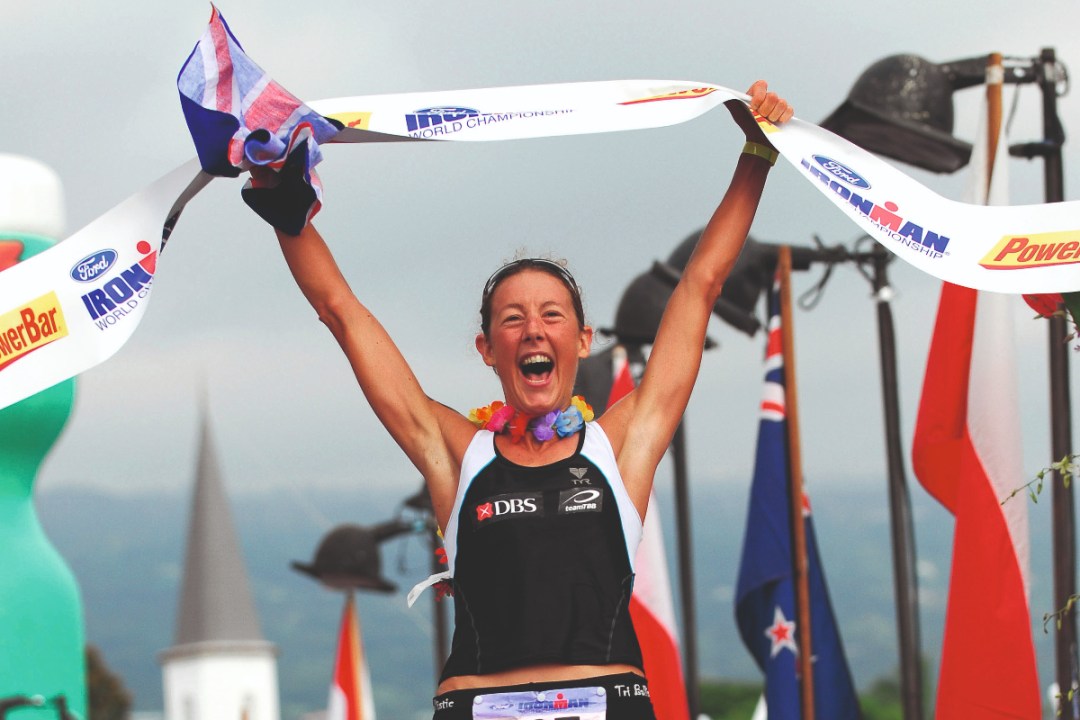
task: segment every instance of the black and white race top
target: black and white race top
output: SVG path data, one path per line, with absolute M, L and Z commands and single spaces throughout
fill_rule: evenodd
M 622 663 L 641 668 L 641 653 L 628 610 L 634 577 L 633 562 L 642 533 L 642 522 L 623 484 L 610 443 L 601 426 L 589 422 L 580 434 L 577 450 L 569 458 L 541 467 L 520 466 L 504 458 L 495 447 L 493 432 L 478 430 L 464 456 L 455 504 L 444 537 L 455 602 L 455 628 L 451 651 L 441 679 L 462 675 L 486 674 L 536 664 L 600 665 Z

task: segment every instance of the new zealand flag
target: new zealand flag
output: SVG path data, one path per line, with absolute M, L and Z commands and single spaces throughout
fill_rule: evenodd
M 741 637 L 765 675 L 765 694 L 770 720 L 798 720 L 802 717 L 799 691 L 797 625 L 789 496 L 784 375 L 778 289 L 775 285 L 769 297 L 769 324 L 765 366 L 766 372 L 758 445 L 736 596 L 736 617 Z M 857 720 L 861 715 L 829 598 L 817 549 L 808 500 L 804 494 L 800 510 L 805 519 L 809 572 L 812 657 L 815 717 L 830 720 Z

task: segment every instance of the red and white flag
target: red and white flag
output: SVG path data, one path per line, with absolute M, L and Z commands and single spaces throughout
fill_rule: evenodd
M 1040 696 L 1028 601 L 1028 552 L 1027 501 L 1023 493 L 1002 503 L 1018 486 L 1024 485 L 1011 320 L 1011 298 L 944 283 L 927 364 L 913 446 L 914 470 L 922 485 L 955 516 L 953 556 L 935 716 L 939 720 L 980 717 L 1040 719 Z M 1004 187 L 1004 150 L 993 164 L 994 187 Z M 976 173 L 989 167 L 985 152 L 971 161 Z M 981 180 L 976 187 L 986 188 L 985 174 Z
M 353 594 L 349 591 L 342 617 L 326 716 L 328 720 L 375 720 L 375 713 L 367 664 L 364 658 L 358 618 Z
M 635 561 L 635 581 L 630 603 L 630 612 L 642 651 L 644 667 L 657 720 L 688 720 L 689 714 L 672 594 L 664 548 L 661 524 L 655 496 L 650 494 L 649 509 L 644 522 L 642 538 Z M 634 388 L 634 381 L 624 349 L 617 346 L 613 352 L 614 378 L 607 406 L 611 406 Z

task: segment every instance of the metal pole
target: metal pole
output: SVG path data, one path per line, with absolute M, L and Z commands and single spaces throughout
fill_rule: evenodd
M 1078 683 L 1078 646 L 1075 608 L 1064 611 L 1070 597 L 1076 593 L 1076 546 L 1073 487 L 1062 482 L 1054 482 L 1052 488 L 1053 516 L 1054 599 L 1055 609 L 1063 611 L 1055 638 L 1055 675 L 1063 701 Z M 1061 145 L 1065 138 L 1057 112 L 1057 65 L 1054 49 L 1044 47 L 1039 58 L 1039 84 L 1042 92 L 1044 140 L 1044 177 L 1046 202 L 1060 202 L 1064 199 Z M 1069 392 L 1068 345 L 1063 341 L 1068 332 L 1065 319 L 1052 317 L 1049 324 L 1049 360 L 1052 451 L 1055 462 L 1071 454 L 1071 412 Z M 1080 720 L 1080 697 L 1074 696 L 1072 700 L 1060 703 L 1060 716 L 1069 720 Z
M 690 518 L 690 505 L 684 427 L 683 421 L 676 428 L 671 444 L 674 467 L 674 480 L 680 585 L 684 632 L 683 641 L 686 692 L 690 718 L 698 718 L 700 703 L 696 613 L 695 609 Z
M 897 367 L 893 318 L 890 305 L 892 293 L 886 274 L 886 266 L 893 256 L 878 243 L 873 248 L 873 287 L 876 300 L 888 471 L 888 486 L 892 543 L 894 587 L 900 658 L 901 700 L 904 720 L 920 720 L 923 716 L 923 698 L 917 577 L 915 567 L 915 545 L 911 507 L 904 466 L 900 426 Z
M 791 547 L 793 578 L 795 587 L 796 629 L 798 648 L 796 670 L 799 676 L 801 720 L 815 720 L 812 630 L 809 587 L 809 565 L 803 509 L 804 498 L 799 417 L 798 407 L 791 292 L 791 250 L 789 246 L 780 246 L 779 259 L 782 351 L 785 387 L 784 400 L 787 429 L 789 504 L 792 542 Z

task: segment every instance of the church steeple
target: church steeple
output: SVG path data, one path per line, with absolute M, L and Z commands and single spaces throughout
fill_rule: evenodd
M 174 645 L 181 646 L 196 643 L 226 641 L 264 641 L 255 608 L 243 559 L 219 468 L 219 464 L 208 421 L 202 422 L 194 491 L 191 506 L 182 589 Z
M 163 667 L 166 720 L 276 720 L 280 719 L 275 646 L 262 636 L 209 425 L 204 414 L 201 424 L 197 464 L 174 645 L 160 654 Z

